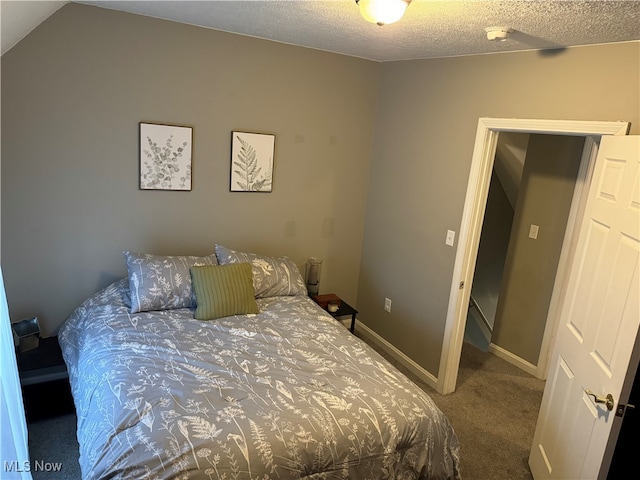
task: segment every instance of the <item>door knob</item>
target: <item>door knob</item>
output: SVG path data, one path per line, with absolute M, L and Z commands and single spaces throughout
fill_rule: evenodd
M 592 396 L 595 402 L 595 403 L 604 404 L 606 405 L 608 411 L 613 410 L 614 406 L 614 399 L 611 394 L 607 394 L 606 397 L 600 397 L 588 389 L 584 389 L 584 391 L 588 396 Z

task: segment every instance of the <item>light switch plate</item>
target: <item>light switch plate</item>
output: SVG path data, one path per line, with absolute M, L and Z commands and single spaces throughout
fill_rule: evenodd
M 446 242 L 445 240 L 446 245 L 452 246 L 454 245 L 455 237 L 455 232 L 451 230 L 448 230 L 447 233 L 446 238 Z
M 539 228 L 539 226 L 537 225 L 531 224 L 530 227 L 529 234 L 529 238 L 533 239 L 537 239 Z

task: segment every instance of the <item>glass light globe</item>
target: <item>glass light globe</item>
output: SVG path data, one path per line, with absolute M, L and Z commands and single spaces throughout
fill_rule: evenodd
M 359 5 L 361 14 L 367 21 L 381 25 L 393 23 L 401 19 L 407 7 L 407 3 L 406 0 L 359 0 Z

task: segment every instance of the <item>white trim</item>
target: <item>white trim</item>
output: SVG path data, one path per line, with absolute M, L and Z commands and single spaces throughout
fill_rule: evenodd
M 515 355 L 507 350 L 492 343 L 489 346 L 488 351 L 496 356 L 517 367 L 531 375 L 536 376 L 537 367 L 529 362 Z
M 423 382 L 435 390 L 437 389 L 437 379 L 430 373 L 390 343 L 368 327 L 359 318 L 356 327 L 356 331 L 364 337 L 377 345 L 402 365 L 415 375 Z
M 464 334 L 464 328 L 472 283 L 490 179 L 499 132 L 512 132 L 583 136 L 624 135 L 628 133 L 630 124 L 626 122 L 576 121 L 555 120 L 479 118 L 461 225 L 451 285 L 443 343 L 437 382 L 437 391 L 443 394 L 452 393 L 455 389 Z M 552 336 L 545 331 L 546 348 L 550 348 Z M 564 260 L 568 257 L 563 245 Z M 556 297 L 554 301 L 555 305 L 562 300 Z M 459 288 L 462 282 L 467 288 Z
M 587 121 L 552 120 L 532 119 L 507 119 L 483 117 L 479 119 L 478 129 L 489 130 L 495 133 L 506 131 L 542 134 L 571 135 L 577 136 L 600 135 L 626 135 L 630 126 L 629 122 Z

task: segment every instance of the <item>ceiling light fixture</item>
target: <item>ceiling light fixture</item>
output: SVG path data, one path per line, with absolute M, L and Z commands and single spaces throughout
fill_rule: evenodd
M 360 9 L 362 15 L 368 22 L 375 23 L 380 26 L 396 22 L 401 19 L 405 12 L 405 11 L 411 0 L 355 0 Z
M 505 41 L 513 30 L 508 27 L 486 27 L 485 31 L 487 35 L 487 39 L 491 41 Z

